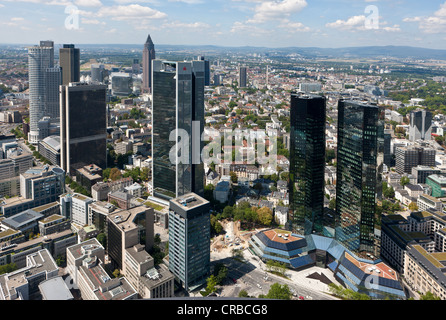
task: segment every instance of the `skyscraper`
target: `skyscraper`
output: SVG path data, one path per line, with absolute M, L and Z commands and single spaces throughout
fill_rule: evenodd
M 70 175 L 75 175 L 77 169 L 81 168 L 87 165 L 94 164 L 102 168 L 106 168 L 106 139 L 107 135 L 106 128 L 106 93 L 107 87 L 104 85 L 89 85 L 81 83 L 71 83 L 67 85 L 60 86 L 60 139 L 61 167 Z
M 189 291 L 194 289 L 205 283 L 210 271 L 210 203 L 192 192 L 181 197 L 169 200 L 169 269 L 176 277 L 184 288 Z
M 153 90 L 152 94 L 153 112 L 152 136 L 153 180 L 154 195 L 160 197 L 168 199 L 173 198 L 192 192 L 202 195 L 204 194 L 204 167 L 200 156 L 203 145 L 201 135 L 204 129 L 204 61 L 180 62 L 173 62 L 158 60 L 153 60 Z M 174 141 L 180 141 L 174 137 L 175 130 L 182 130 L 188 135 L 189 139 L 185 149 L 180 150 L 180 145 Z M 182 158 L 186 157 L 188 159 L 179 163 L 170 159 L 171 151 L 174 155 L 180 153 Z
M 347 248 L 359 256 L 366 258 L 367 253 L 379 257 L 379 242 L 376 236 L 377 225 L 380 220 L 377 209 L 377 200 L 381 199 L 382 189 L 382 172 L 384 153 L 384 110 L 376 106 L 353 101 L 345 101 L 341 100 L 338 107 L 338 144 L 336 198 L 336 238 Z
M 146 41 L 144 45 L 143 54 L 143 82 L 142 84 L 143 88 L 142 92 L 151 92 L 152 88 L 152 62 L 156 57 L 155 48 L 152 40 L 149 34 Z
M 64 44 L 63 47 L 59 49 L 59 63 L 62 70 L 62 84 L 67 85 L 72 82 L 80 82 L 80 52 L 79 48 L 75 48 L 74 44 Z
M 425 140 L 432 140 L 432 121 L 433 117 L 431 112 L 424 110 L 418 110 L 410 113 L 409 139 L 410 141 Z
M 58 106 L 59 100 L 58 88 L 61 83 L 61 72 L 60 67 L 54 65 L 54 43 L 51 41 L 41 41 L 39 46 L 28 47 L 29 84 L 29 107 L 30 125 L 29 140 L 32 144 L 36 144 L 41 140 L 45 138 L 48 133 L 48 130 L 39 131 L 39 122 L 45 117 L 49 117 L 53 120 L 59 116 L 59 110 Z
M 240 66 L 239 69 L 239 88 L 247 87 L 247 68 L 243 66 Z
M 288 228 L 297 234 L 306 235 L 315 233 L 323 235 L 324 189 L 325 147 L 326 99 L 320 96 L 293 94 L 291 96 L 291 101 L 290 164 L 290 215 L 288 219 Z
M 104 79 L 106 72 L 105 68 L 103 64 L 92 64 L 91 67 L 91 81 L 94 82 L 100 82 L 100 83 L 104 81 Z
M 204 61 L 205 65 L 205 81 L 204 85 L 206 86 L 210 86 L 210 64 L 209 60 L 206 60 L 204 56 L 200 56 L 196 59 L 199 60 Z

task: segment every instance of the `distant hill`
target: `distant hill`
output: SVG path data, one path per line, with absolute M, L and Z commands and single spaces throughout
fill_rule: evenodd
M 155 44 L 156 49 L 160 51 L 166 51 L 179 52 L 183 51 L 202 52 L 202 54 L 211 53 L 226 53 L 230 52 L 247 53 L 282 54 L 299 54 L 304 57 L 313 58 L 344 58 L 351 57 L 359 58 L 382 57 L 409 58 L 426 59 L 435 59 L 446 60 L 446 50 L 432 49 L 407 46 L 376 46 L 356 47 L 334 48 L 304 47 L 288 47 L 280 48 L 258 47 L 247 46 L 241 47 L 229 47 L 209 45 L 177 45 Z M 144 44 L 76 44 L 77 47 L 82 49 L 112 51 L 131 50 L 142 51 Z M 5 47 L 11 48 L 12 46 L 25 48 L 28 45 L 14 45 L 0 44 L 0 48 Z M 63 46 L 60 44 L 55 44 L 56 49 Z

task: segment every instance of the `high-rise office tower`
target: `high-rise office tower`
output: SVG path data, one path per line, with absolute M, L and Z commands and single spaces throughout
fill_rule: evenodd
M 104 80 L 105 75 L 106 71 L 104 65 L 102 64 L 92 64 L 91 67 L 91 81 L 94 82 L 98 82 L 102 83 Z
M 41 140 L 46 138 L 47 130 L 40 132 L 39 127 L 39 122 L 45 117 L 49 117 L 53 120 L 59 116 L 59 110 L 58 106 L 59 100 L 58 88 L 61 83 L 61 72 L 60 67 L 54 65 L 54 43 L 51 41 L 41 41 L 39 46 L 28 47 L 29 82 L 29 115 L 30 117 L 29 140 L 32 144 L 36 144 Z
M 322 235 L 324 230 L 324 195 L 325 141 L 326 107 L 326 98 L 314 95 L 309 95 L 291 94 L 291 107 L 290 158 L 290 215 L 288 219 L 288 228 L 297 234 L 306 235 L 315 233 Z
M 204 147 L 200 137 L 204 129 L 204 61 L 178 62 L 172 62 L 155 59 L 153 63 L 153 84 L 152 99 L 153 107 L 152 116 L 153 120 L 152 129 L 153 188 L 155 196 L 167 199 L 174 198 L 192 192 L 200 195 L 204 195 L 204 166 L 201 160 L 201 151 Z M 174 134 L 181 134 L 180 130 L 184 130 L 189 139 L 188 144 L 180 151 L 182 143 L 175 143 Z M 179 163 L 170 157 L 171 152 L 187 159 Z
M 346 101 L 340 100 L 338 108 L 338 143 L 336 197 L 336 239 L 341 242 L 344 246 L 359 256 L 367 258 L 367 254 L 379 257 L 379 241 L 376 235 L 377 225 L 380 220 L 377 209 L 377 201 L 381 198 L 382 190 L 382 170 L 384 158 L 384 110 L 376 106 L 354 101 Z
M 205 283 L 210 271 L 210 203 L 203 198 L 193 193 L 190 193 L 178 198 L 171 199 L 169 203 L 169 269 L 175 276 L 182 286 L 189 291 L 194 289 Z
M 142 81 L 143 92 L 151 92 L 152 90 L 152 60 L 156 59 L 156 54 L 154 44 L 149 34 L 146 41 L 144 45 L 143 54 L 143 83 Z
M 64 44 L 63 47 L 59 49 L 59 63 L 62 70 L 62 84 L 67 85 L 72 82 L 80 82 L 80 52 L 79 48 L 75 48 L 74 44 Z
M 106 168 L 106 139 L 107 135 L 106 128 L 106 93 L 107 87 L 104 85 L 89 85 L 81 83 L 71 83 L 67 85 L 60 86 L 60 139 L 61 167 L 70 175 L 75 175 L 77 169 L 81 168 L 87 165 L 95 164 L 102 168 Z
M 247 67 L 241 66 L 239 68 L 239 88 L 247 87 Z
M 204 85 L 206 86 L 210 86 L 210 64 L 209 60 L 206 60 L 204 56 L 200 56 L 196 59 L 199 60 L 204 61 L 205 65 L 205 81 Z
M 396 172 L 400 174 L 407 173 L 411 173 L 413 167 L 420 165 L 432 167 L 435 167 L 436 163 L 435 156 L 436 158 L 436 150 L 433 148 L 424 147 L 420 146 L 409 146 L 405 147 L 401 146 L 397 146 L 395 150 L 395 164 Z
M 433 117 L 431 112 L 424 110 L 418 110 L 410 113 L 409 139 L 410 141 L 425 140 L 432 140 L 432 121 Z

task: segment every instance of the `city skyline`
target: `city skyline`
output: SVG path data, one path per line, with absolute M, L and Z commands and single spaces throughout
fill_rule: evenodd
M 1 41 L 5 43 L 33 43 L 35 38 L 53 39 L 55 43 L 118 43 L 129 44 L 140 43 L 150 33 L 155 42 L 161 44 L 177 44 L 237 46 L 256 46 L 277 47 L 300 46 L 341 47 L 379 45 L 406 45 L 429 48 L 446 49 L 444 33 L 446 29 L 446 1 L 437 0 L 422 4 L 415 1 L 362 1 L 342 0 L 335 3 L 325 0 L 316 1 L 298 0 L 265 1 L 255 0 L 210 1 L 200 0 L 174 0 L 163 2 L 156 0 L 113 0 L 72 1 L 22 0 L 13 2 L 9 0 L 0 0 L 0 25 L 8 27 L 8 32 Z

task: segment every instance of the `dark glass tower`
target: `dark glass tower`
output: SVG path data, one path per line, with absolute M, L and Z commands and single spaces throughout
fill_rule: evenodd
M 204 166 L 201 160 L 201 152 L 203 145 L 201 135 L 204 129 L 204 61 L 180 62 L 171 62 L 159 60 L 153 60 L 153 120 L 152 129 L 153 187 L 155 196 L 167 199 L 174 198 L 192 192 L 200 195 L 204 195 Z M 179 138 L 171 137 L 175 130 L 184 130 L 189 139 L 186 150 L 172 149 L 179 146 L 176 141 L 181 142 Z M 187 152 L 187 160 L 180 163 L 173 163 L 169 153 L 173 150 L 183 158 Z
M 63 47 L 59 49 L 59 62 L 62 69 L 62 84 L 67 85 L 72 82 L 80 82 L 80 50 L 72 44 L 64 44 Z
M 203 198 L 193 193 L 189 193 L 179 198 L 171 199 L 169 203 L 169 269 L 175 276 L 182 287 L 189 291 L 193 290 L 205 284 L 210 272 L 210 203 Z
M 156 54 L 154 44 L 149 34 L 144 45 L 143 54 L 142 65 L 143 63 L 143 79 L 142 84 L 143 88 L 142 92 L 151 92 L 152 88 L 152 60 L 156 59 Z
M 377 200 L 381 199 L 382 189 L 382 171 L 384 156 L 384 110 L 376 106 L 353 101 L 340 101 L 338 108 L 338 140 L 336 200 L 336 238 L 347 248 L 362 257 L 367 258 L 367 254 L 379 257 L 379 242 L 375 231 L 380 219 L 377 210 Z
M 106 168 L 106 160 L 107 156 L 106 145 L 106 87 L 105 85 L 90 85 L 79 83 L 72 83 L 68 86 L 64 85 L 60 87 L 60 122 L 61 166 L 69 175 L 74 175 L 77 169 L 87 165 L 94 164 L 102 168 Z
M 314 234 L 323 234 L 324 190 L 325 145 L 326 101 L 324 97 L 312 95 L 291 94 L 291 101 L 290 166 L 290 184 L 289 188 L 290 192 L 290 214 L 288 220 L 288 229 L 298 234 L 305 235 Z

